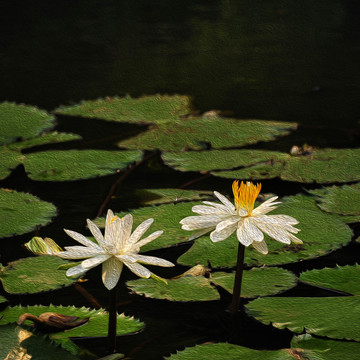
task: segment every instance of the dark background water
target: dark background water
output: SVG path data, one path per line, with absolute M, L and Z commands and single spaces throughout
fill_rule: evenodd
M 360 59 L 360 2 L 353 0 L 280 0 L 256 1 L 184 0 L 180 2 L 168 0 L 96 1 L 15 1 L 2 2 L 0 14 L 0 100 L 26 103 L 50 110 L 58 106 L 100 97 L 129 94 L 134 97 L 146 94 L 165 93 L 189 94 L 192 98 L 194 108 L 201 112 L 213 109 L 221 110 L 228 116 L 294 121 L 300 124 L 298 132 L 284 140 L 263 145 L 289 151 L 291 144 L 307 142 L 313 146 L 356 147 L 359 139 Z M 171 352 L 206 341 L 227 341 L 261 349 L 288 347 L 291 333 L 261 325 L 250 319 L 241 320 L 242 327 L 233 327 L 224 310 L 229 300 L 228 294 L 223 294 L 223 302 L 180 305 L 129 295 L 125 285 L 121 289 L 122 304 L 119 309 L 146 322 L 148 326 L 143 333 L 120 340 L 120 350 L 137 359 L 158 359 Z M 63 227 L 85 233 L 85 217 L 93 218 L 117 175 L 100 179 L 70 183 L 41 183 L 29 180 L 20 166 L 8 179 L 0 182 L 0 186 L 30 192 L 57 205 L 59 215 L 52 224 L 40 230 L 40 236 L 50 236 L 61 242 L 72 243 L 62 232 Z M 76 146 L 86 148 L 97 147 L 113 149 L 115 141 L 107 141 L 109 134 L 123 136 L 124 127 L 110 123 L 59 116 L 57 130 L 81 133 L 85 140 Z M 199 174 L 179 174 L 163 167 L 159 159 L 154 159 L 151 164 L 142 166 L 121 185 L 120 194 L 136 187 L 179 187 Z M 55 293 L 27 297 L 15 296 L 9 298 L 14 303 L 59 303 L 91 306 L 72 287 Z M 352 244 L 341 252 L 330 255 L 320 262 L 305 262 L 299 267 L 289 267 L 298 273 L 301 269 L 359 262 L 358 245 Z M 0 242 L 1 263 L 30 255 L 20 246 L 34 234 L 28 234 Z M 307 185 L 285 183 L 276 179 L 263 182 L 263 188 L 281 195 L 296 194 Z M 105 306 L 108 300 L 97 271 L 93 270 L 84 286 Z M 210 178 L 191 187 L 230 193 L 229 181 Z M 100 356 L 104 351 L 104 339 L 83 342 Z M 187 249 L 183 247 L 175 251 L 165 251 L 161 256 L 173 261 Z M 126 210 L 137 204 L 117 202 L 115 210 Z M 314 294 L 311 290 L 298 287 L 291 294 Z M 135 278 L 128 272 L 124 271 L 123 280 Z M 175 275 L 156 270 L 160 275 Z M 177 267 L 175 271 L 179 273 L 185 270 Z

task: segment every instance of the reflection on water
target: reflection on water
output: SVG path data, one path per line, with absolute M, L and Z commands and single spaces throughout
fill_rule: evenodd
M 216 109 L 231 110 L 236 116 L 295 121 L 303 123 L 354 125 L 357 117 L 356 108 L 360 93 L 359 62 L 359 5 L 355 0 L 303 1 L 273 1 L 185 0 L 180 3 L 171 1 L 104 1 L 100 7 L 98 2 L 88 0 L 68 3 L 62 1 L 12 4 L 13 8 L 3 21 L 3 38 L 1 68 L 2 86 L 0 92 L 1 99 L 34 104 L 49 109 L 61 104 L 110 95 L 168 93 L 185 93 L 193 96 L 195 106 L 202 110 Z

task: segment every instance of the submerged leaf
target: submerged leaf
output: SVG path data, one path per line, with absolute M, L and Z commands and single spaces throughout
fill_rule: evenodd
M 50 203 L 41 200 L 33 195 L 12 190 L 0 189 L 0 218 L 7 220 L 2 222 L 0 228 L 0 237 L 9 237 L 15 235 L 20 235 L 33 230 L 38 226 L 43 226 L 50 222 L 52 218 L 56 215 L 56 207 Z

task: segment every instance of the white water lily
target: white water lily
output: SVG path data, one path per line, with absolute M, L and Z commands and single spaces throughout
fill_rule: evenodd
M 111 210 L 108 210 L 106 218 L 105 231 L 104 236 L 96 225 L 91 220 L 87 219 L 88 226 L 97 243 L 90 240 L 81 234 L 74 231 L 63 229 L 68 235 L 84 246 L 73 246 L 65 247 L 65 251 L 56 253 L 55 255 L 65 259 L 86 259 L 81 264 L 68 269 L 66 275 L 70 277 L 83 275 L 87 271 L 96 266 L 102 263 L 102 279 L 106 288 L 110 290 L 115 287 L 119 279 L 124 265 L 128 267 L 136 275 L 143 278 L 149 278 L 152 274 L 149 270 L 140 264 L 141 263 L 166 267 L 174 266 L 174 264 L 166 260 L 157 257 L 140 255 L 138 253 L 141 247 L 155 239 L 161 235 L 164 231 L 156 231 L 145 238 L 141 240 L 140 239 L 154 221 L 151 218 L 141 223 L 132 233 L 133 218 L 131 214 L 128 214 L 122 218 L 115 216 Z
M 183 230 L 200 230 L 189 239 L 193 239 L 213 230 L 210 235 L 210 239 L 214 242 L 222 241 L 227 238 L 236 231 L 239 242 L 245 246 L 251 245 L 262 254 L 268 254 L 268 248 L 264 238 L 264 233 L 278 241 L 286 244 L 295 243 L 300 244 L 303 242 L 295 236 L 300 230 L 294 227 L 299 222 L 294 218 L 287 215 L 265 215 L 275 209 L 280 202 L 274 202 L 278 197 L 276 196 L 269 199 L 254 209 L 254 203 L 260 192 L 261 188 L 261 184 L 254 185 L 252 182 L 242 182 L 239 187 L 239 181 L 234 181 L 232 186 L 235 206 L 224 196 L 214 190 L 214 194 L 221 202 L 221 204 L 207 201 L 202 202 L 207 205 L 197 205 L 192 208 L 193 212 L 201 216 L 190 216 L 185 218 L 180 221 Z

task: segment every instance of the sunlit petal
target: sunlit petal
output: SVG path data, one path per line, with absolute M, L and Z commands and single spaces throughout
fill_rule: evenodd
M 145 278 L 149 278 L 151 274 L 151 272 L 146 268 L 138 263 L 130 263 L 124 262 L 125 265 L 135 274 L 140 277 Z
M 65 229 L 64 230 L 69 236 L 83 245 L 89 247 L 97 247 L 97 244 L 96 244 L 92 241 L 88 239 L 83 235 L 74 231 Z
M 118 260 L 114 257 L 109 258 L 109 259 L 102 263 L 102 279 L 103 283 L 108 290 L 110 290 L 114 288 L 118 282 L 123 268 L 123 263 Z

